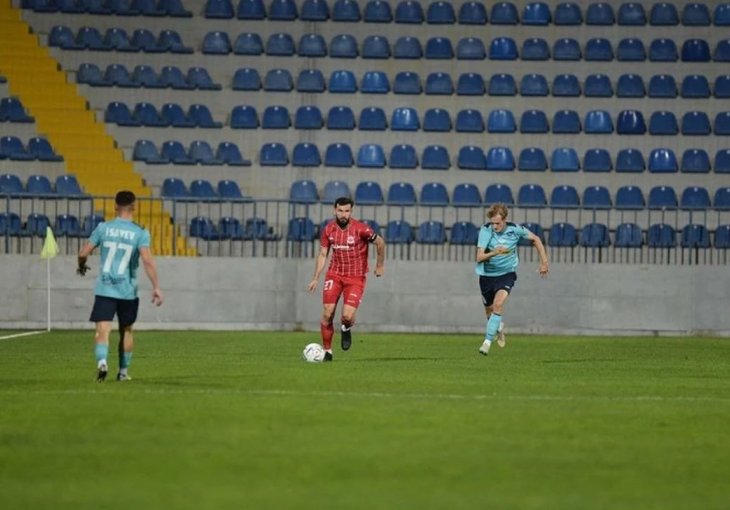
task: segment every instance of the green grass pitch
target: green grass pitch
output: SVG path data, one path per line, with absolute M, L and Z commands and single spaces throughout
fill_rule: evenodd
M 493 345 L 489 358 L 478 355 L 480 335 L 355 334 L 352 349 L 345 354 L 336 348 L 334 364 L 307 364 L 300 358 L 303 345 L 319 338 L 315 333 L 263 332 L 139 332 L 129 383 L 115 383 L 116 355 L 111 357 L 110 381 L 96 385 L 91 332 L 59 332 L 0 341 L 0 509 L 196 509 L 561 509 L 728 509 L 730 495 L 730 340 L 701 338 L 610 338 L 509 336 L 505 350 Z

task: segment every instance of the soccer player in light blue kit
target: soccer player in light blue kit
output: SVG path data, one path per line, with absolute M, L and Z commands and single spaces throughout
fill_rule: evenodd
M 496 336 L 499 347 L 504 347 L 505 341 L 502 319 L 504 305 L 517 279 L 516 271 L 519 264 L 517 249 L 520 239 L 526 238 L 531 241 L 539 254 L 540 264 L 538 271 L 542 278 L 547 277 L 549 266 L 546 251 L 540 238 L 523 226 L 507 221 L 508 209 L 504 204 L 494 204 L 487 212 L 488 222 L 481 227 L 477 244 L 475 271 L 479 278 L 479 285 L 487 318 L 485 338 L 478 352 L 487 356 L 492 342 Z
M 104 382 L 108 371 L 108 346 L 115 313 L 118 319 L 120 334 L 119 349 L 119 370 L 117 381 L 129 381 L 128 368 L 131 361 L 134 341 L 132 328 L 137 316 L 139 306 L 137 276 L 140 258 L 153 288 L 152 302 L 158 307 L 163 303 L 163 296 L 159 285 L 155 262 L 150 250 L 150 235 L 148 231 L 132 221 L 136 198 L 132 191 L 120 191 L 115 198 L 117 217 L 111 221 L 101 223 L 92 233 L 88 241 L 79 252 L 77 273 L 83 277 L 89 269 L 86 263 L 88 257 L 96 247 L 101 247 L 100 260 L 101 267 L 95 284 L 95 301 L 89 321 L 96 322 L 95 345 L 95 354 L 97 365 L 97 382 Z

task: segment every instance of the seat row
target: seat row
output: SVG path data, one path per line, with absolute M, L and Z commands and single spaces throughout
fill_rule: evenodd
M 209 165 L 250 166 L 252 161 L 244 158 L 236 144 L 229 142 L 220 142 L 215 152 L 208 142 L 199 140 L 191 142 L 187 149 L 180 141 L 171 140 L 164 142 L 159 150 L 153 141 L 146 140 L 138 140 L 135 144 L 133 150 L 133 160 L 140 161 L 150 164 L 169 164 L 192 165 L 196 164 Z
M 59 237 L 82 238 L 88 238 L 95 228 L 105 220 L 101 215 L 88 215 L 80 220 L 76 215 L 64 214 L 57 215 L 53 224 L 46 215 L 39 213 L 31 213 L 27 218 L 24 224 L 18 214 L 10 212 L 8 213 L 0 213 L 0 236 L 33 237 L 46 237 L 47 227 L 51 227 L 55 236 Z
M 89 14 L 100 15 L 141 16 L 149 16 L 192 17 L 193 13 L 184 7 L 181 0 L 55 0 L 22 0 L 21 4 L 22 8 L 41 13 Z
M 52 27 L 48 37 L 48 45 L 52 47 L 59 47 L 65 50 L 82 50 L 131 52 L 160 53 L 167 52 L 185 54 L 194 52 L 193 48 L 185 46 L 178 32 L 173 30 L 161 30 L 158 36 L 146 29 L 136 29 L 130 38 L 124 29 L 119 27 L 108 28 L 104 36 L 94 27 L 86 26 L 79 28 L 76 34 L 69 27 L 61 25 L 57 25 Z
M 45 138 L 38 137 L 34 137 L 29 140 L 26 147 L 18 137 L 9 135 L 0 137 L 0 160 L 4 159 L 8 159 L 16 161 L 48 161 L 52 162 L 63 161 L 63 157 L 55 153 L 54 149 Z
M 6 122 L 29 123 L 35 121 L 34 117 L 29 115 L 26 111 L 20 100 L 15 97 L 5 97 L 0 100 L 0 122 Z
M 74 174 L 59 175 L 53 184 L 47 176 L 43 175 L 31 175 L 24 186 L 19 176 L 12 174 L 4 174 L 0 176 L 0 195 L 5 195 L 15 197 L 34 196 L 51 197 L 77 197 L 86 196 Z
M 527 2 L 521 10 L 512 2 L 495 2 L 489 11 L 482 1 L 468 1 L 461 4 L 457 13 L 451 2 L 433 0 L 425 7 L 419 1 L 402 0 L 397 2 L 394 12 L 388 1 L 369 0 L 362 9 L 356 0 L 304 0 L 300 12 L 294 0 L 278 0 L 270 2 L 267 10 L 263 0 L 240 0 L 235 11 L 233 0 L 206 0 L 204 14 L 206 18 L 226 19 L 235 18 L 246 20 L 283 20 L 324 21 L 353 22 L 421 24 L 448 24 L 483 25 L 487 23 L 514 25 L 518 24 L 543 26 L 552 23 L 556 25 L 611 25 L 615 24 L 631 26 L 650 25 L 670 25 L 705 26 L 714 21 L 714 25 L 730 25 L 730 4 L 717 4 L 712 15 L 706 3 L 688 3 L 682 9 L 681 16 L 675 2 L 657 2 L 651 5 L 648 17 L 643 3 L 623 2 L 616 11 L 609 2 L 590 3 L 584 10 L 575 2 L 560 2 L 552 9 L 546 2 Z
M 176 66 L 163 66 L 158 74 L 153 67 L 141 64 L 135 66 L 131 72 L 122 64 L 109 64 L 103 73 L 96 64 L 84 63 L 79 66 L 76 75 L 76 82 L 100 87 L 115 86 L 127 88 L 170 88 L 184 90 L 221 90 L 222 86 L 214 82 L 207 70 L 201 67 L 190 67 L 186 73 Z
M 189 128 L 193 127 L 208 128 L 221 128 L 224 124 L 214 120 L 210 111 L 207 106 L 200 104 L 191 104 L 186 113 L 183 107 L 176 103 L 166 103 L 158 110 L 154 105 L 144 102 L 136 104 L 132 112 L 125 103 L 115 101 L 108 104 L 105 113 L 105 122 L 114 123 L 121 126 L 134 127 L 142 126 L 149 127 L 172 127 Z
M 514 38 L 507 36 L 496 37 L 487 43 L 478 37 L 466 36 L 453 43 L 449 37 L 439 36 L 429 37 L 423 45 L 417 36 L 400 36 L 392 46 L 385 35 L 367 35 L 360 45 L 354 35 L 348 34 L 339 34 L 332 37 L 328 44 L 322 35 L 313 33 L 303 34 L 296 44 L 293 36 L 286 32 L 270 34 L 265 43 L 259 34 L 245 31 L 234 38 L 224 31 L 212 31 L 205 34 L 201 47 L 202 54 L 225 55 L 229 54 L 257 56 L 261 55 L 287 57 L 296 55 L 307 58 L 333 58 L 394 59 L 465 60 L 484 60 L 567 61 L 610 61 L 615 60 L 629 62 L 649 61 L 656 62 L 693 62 L 730 62 L 730 39 L 720 39 L 712 50 L 706 39 L 695 38 L 684 40 L 680 50 L 673 38 L 655 38 L 648 43 L 648 51 L 643 40 L 636 37 L 622 38 L 614 48 L 608 39 L 599 37 L 589 38 L 583 46 L 576 38 L 562 37 L 550 44 L 545 38 L 533 37 L 525 39 L 520 47 Z M 82 44 L 77 35 L 76 44 Z M 106 49 L 91 47 L 87 49 Z

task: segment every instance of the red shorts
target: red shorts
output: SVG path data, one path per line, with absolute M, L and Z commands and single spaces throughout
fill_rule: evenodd
M 342 294 L 344 295 L 343 300 L 344 304 L 356 308 L 360 305 L 365 290 L 366 276 L 342 276 L 328 273 L 325 277 L 323 291 L 323 304 L 336 304 Z

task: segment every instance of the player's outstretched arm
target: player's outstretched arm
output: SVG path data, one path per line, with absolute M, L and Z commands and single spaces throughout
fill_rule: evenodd
M 328 247 L 321 247 L 320 252 L 316 259 L 315 264 L 315 270 L 311 281 L 308 286 L 308 292 L 312 293 L 316 290 L 318 283 L 319 278 L 321 273 L 324 268 L 326 261 L 328 253 Z
M 141 247 L 139 250 L 145 271 L 153 287 L 153 292 L 152 301 L 156 306 L 160 306 L 164 302 L 163 294 L 159 286 L 159 284 L 155 261 L 153 255 L 148 247 Z
M 531 232 L 528 237 L 533 244 L 539 255 L 540 261 L 540 265 L 538 271 L 542 278 L 546 278 L 548 274 L 549 270 L 549 265 L 547 256 L 546 251 L 544 245 L 541 240 L 538 236 Z

